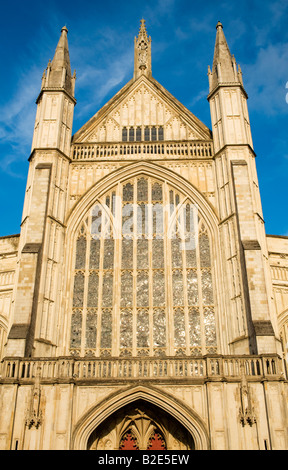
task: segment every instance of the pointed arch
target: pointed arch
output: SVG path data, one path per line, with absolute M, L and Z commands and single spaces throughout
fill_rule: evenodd
M 217 228 L 219 219 L 213 207 L 200 191 L 187 180 L 173 171 L 157 164 L 145 161 L 146 162 L 138 162 L 126 165 L 122 168 L 113 171 L 101 179 L 96 183 L 81 197 L 68 215 L 65 224 L 67 227 L 67 236 L 75 231 L 77 224 L 85 212 L 89 210 L 97 197 L 99 197 L 115 185 L 120 181 L 124 181 L 132 176 L 137 176 L 142 174 L 162 180 L 167 180 L 178 189 L 192 198 L 193 202 L 198 206 L 207 224 L 214 233 Z
M 186 429 L 193 439 L 195 446 L 195 450 L 208 450 L 210 447 L 208 430 L 206 424 L 203 420 L 196 412 L 173 396 L 163 391 L 150 386 L 134 386 L 123 389 L 113 393 L 99 403 L 88 410 L 78 421 L 75 426 L 72 436 L 72 450 L 86 450 L 89 437 L 97 427 L 113 414 L 129 404 L 142 400 L 164 411 L 170 415 Z
M 190 183 L 181 176 L 171 170 L 150 162 L 136 162 L 114 171 L 93 185 L 81 198 L 77 203 L 66 220 L 67 229 L 66 234 L 66 254 L 65 265 L 68 273 L 72 273 L 75 263 L 75 246 L 73 245 L 79 232 L 80 225 L 86 216 L 98 200 L 104 200 L 109 191 L 112 195 L 112 189 L 116 187 L 124 186 L 125 182 L 132 179 L 136 180 L 144 178 L 160 182 L 165 186 L 173 188 L 182 195 L 182 203 L 189 200 L 196 205 L 200 215 L 200 219 L 205 222 L 205 226 L 209 234 L 211 251 L 211 269 L 215 273 L 214 277 L 219 287 L 221 276 L 221 267 L 220 251 L 218 235 L 218 218 L 212 206 L 202 194 Z M 64 302 L 63 307 L 66 316 L 64 321 L 63 330 L 65 333 L 62 340 L 63 354 L 84 354 L 84 348 L 86 353 L 99 354 L 99 350 L 104 355 L 119 354 L 119 343 L 115 345 L 115 341 L 120 341 L 120 338 L 114 341 L 114 353 L 111 344 L 111 338 L 119 338 L 119 327 L 115 324 L 120 321 L 118 319 L 116 323 L 112 302 L 106 305 L 102 305 L 106 310 L 102 309 L 97 317 L 91 314 L 97 313 L 95 308 L 91 312 L 85 309 L 84 317 L 77 304 L 73 305 L 74 309 L 73 323 L 77 326 L 77 333 L 76 342 L 69 346 L 68 344 L 71 337 L 71 321 L 72 303 L 71 299 L 72 285 L 73 280 L 70 275 L 64 276 L 63 281 Z M 180 299 L 178 303 L 175 301 L 174 305 L 179 305 L 179 308 L 175 308 L 175 318 L 173 322 L 181 321 L 181 328 L 184 334 L 179 331 L 175 337 L 175 354 L 181 355 L 185 349 L 187 355 L 190 347 L 193 349 L 193 354 L 200 354 L 201 349 L 204 354 L 205 347 L 204 329 L 212 331 L 209 326 L 205 327 L 204 314 L 207 318 L 207 322 L 212 322 L 217 340 L 213 339 L 205 353 L 215 353 L 216 349 L 222 351 L 220 345 L 226 343 L 221 338 L 223 335 L 223 329 L 214 321 L 217 316 L 217 310 L 223 309 L 223 306 L 219 307 L 218 305 L 223 302 L 221 296 L 215 292 L 215 299 L 211 302 L 207 302 L 207 305 L 213 305 L 212 309 L 203 307 L 201 313 L 198 308 L 193 309 L 194 301 L 188 305 L 187 301 Z M 173 314 L 171 309 L 169 314 L 171 318 L 163 318 L 163 301 L 156 312 L 156 316 L 148 318 L 148 305 L 143 303 L 141 312 L 139 309 L 139 321 L 146 324 L 148 321 L 151 328 L 154 323 L 159 323 L 161 329 L 161 336 L 166 336 L 166 340 L 161 340 L 162 346 L 158 345 L 153 353 L 158 354 L 162 354 L 167 347 L 174 351 L 174 347 L 172 344 L 168 346 L 168 329 L 163 328 L 163 321 L 171 325 L 172 316 Z M 142 354 L 152 354 L 152 335 L 150 344 L 140 345 L 140 339 L 138 347 L 134 336 L 133 345 L 129 345 L 127 350 L 128 355 L 134 354 L 137 348 L 137 354 L 141 355 L 141 348 L 144 348 Z M 165 266 L 164 271 L 159 268 L 157 272 L 155 270 L 155 286 L 157 282 L 157 275 L 160 282 L 170 283 L 165 292 L 170 292 L 170 298 L 172 299 L 171 287 L 172 279 Z M 188 274 L 182 274 L 175 269 L 175 282 L 185 283 L 185 275 L 189 276 L 189 288 L 191 291 L 191 296 L 195 283 L 195 275 L 192 269 L 185 271 Z M 99 335 L 102 327 L 102 320 L 108 324 L 108 328 L 112 329 L 109 325 L 113 325 L 115 335 L 110 330 L 109 337 L 109 345 L 101 346 L 102 340 Z M 93 336 L 93 345 L 84 346 L 84 339 L 85 333 L 82 334 L 82 341 L 80 338 L 79 331 L 79 325 L 83 324 L 83 332 L 89 330 Z M 84 274 L 78 266 L 79 288 L 83 298 L 84 286 Z M 117 312 L 117 316 L 123 314 L 123 325 L 132 312 L 131 308 Z M 133 282 L 132 277 L 132 272 L 125 266 L 126 271 L 121 273 L 127 278 L 126 280 L 129 285 Z M 108 277 L 107 285 L 105 281 L 108 291 L 113 284 L 113 275 L 107 271 L 104 275 Z M 139 278 L 140 284 L 146 282 L 144 278 L 146 276 L 145 269 L 140 272 L 144 276 L 142 280 Z M 192 332 L 190 337 L 188 331 L 192 327 L 198 332 L 196 336 Z M 99 272 L 94 274 L 96 284 L 101 281 L 98 280 Z M 211 283 L 211 274 L 207 273 L 207 282 Z M 200 329 L 203 337 L 199 343 L 199 333 Z M 119 279 L 120 273 L 120 268 L 118 268 L 117 275 Z M 86 279 L 86 293 L 89 286 Z M 121 346 L 123 355 L 125 347 Z M 96 340 L 95 340 L 96 330 L 98 335 Z M 183 344 L 183 334 L 186 338 Z M 135 316 L 134 314 L 134 321 L 138 321 Z M 104 276 L 101 283 L 103 287 Z M 114 322 L 111 321 L 114 314 Z M 112 296 L 110 291 L 107 295 Z M 134 313 L 136 312 L 134 302 Z M 115 292 L 118 287 L 114 287 Z M 151 300 L 150 302 L 150 312 L 151 310 Z M 90 307 L 95 307 L 93 303 Z M 103 319 L 107 316 L 107 321 Z M 128 290 L 131 291 L 131 285 Z M 198 323 L 193 326 L 194 322 Z M 184 310 L 184 302 L 186 306 Z M 163 342 L 166 343 L 164 347 Z M 164 348 L 162 352 L 161 347 Z

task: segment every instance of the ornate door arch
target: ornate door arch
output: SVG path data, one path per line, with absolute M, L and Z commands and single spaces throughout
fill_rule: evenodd
M 93 431 L 88 440 L 87 449 L 90 450 L 193 450 L 195 447 L 193 439 L 189 432 L 185 429 L 183 425 L 170 415 L 157 407 L 143 400 L 139 400 L 126 406 L 115 412 Z

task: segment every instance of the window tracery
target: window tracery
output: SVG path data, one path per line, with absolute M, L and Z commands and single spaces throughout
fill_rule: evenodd
M 97 356 L 144 356 L 199 355 L 217 352 L 211 248 L 209 234 L 204 222 L 189 199 L 166 182 L 144 176 L 139 176 L 119 184 L 97 201 L 81 225 L 76 240 L 71 322 L 70 353 L 81 356 L 93 354 Z
M 146 141 L 159 141 L 164 140 L 164 130 L 163 126 L 139 126 L 135 127 L 131 126 L 132 127 L 122 127 L 122 141 L 126 143 L 129 139 L 129 142 L 139 142 L 143 140 Z M 144 139 L 141 137 L 144 136 Z
M 92 432 L 87 444 L 88 450 L 106 450 L 110 449 L 119 450 L 194 450 L 194 445 L 193 438 L 181 424 L 177 420 L 167 413 L 159 409 L 144 401 L 139 400 L 114 413 Z

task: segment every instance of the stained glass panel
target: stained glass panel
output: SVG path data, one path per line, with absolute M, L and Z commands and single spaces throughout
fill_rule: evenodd
M 174 335 L 175 347 L 177 348 L 186 346 L 185 333 L 185 323 L 184 310 L 179 308 L 174 310 Z
M 147 179 L 143 178 L 140 178 L 137 182 L 137 201 L 148 201 L 148 183 Z
M 132 315 L 132 310 L 130 309 L 121 309 L 120 312 L 120 348 L 132 348 L 132 339 L 133 341 L 132 334 L 133 334 L 132 327 L 133 318 Z
M 74 279 L 74 283 L 73 302 L 73 307 L 81 307 L 83 306 L 84 298 L 84 273 L 82 272 L 76 272 Z
M 92 307 L 96 308 L 98 305 L 98 291 L 99 277 L 97 272 L 93 271 L 91 271 L 89 276 L 88 285 L 87 306 L 88 307 Z
M 176 268 L 173 272 L 173 281 L 172 279 L 173 285 L 173 302 L 174 306 L 179 306 L 184 305 L 184 301 L 183 280 L 183 271 L 178 269 L 176 271 Z
M 149 347 L 149 311 L 146 309 L 138 309 L 137 312 L 137 328 L 136 332 L 137 340 L 137 347 L 140 348 L 145 348 Z
M 125 307 L 131 307 L 133 302 L 133 276 L 131 272 L 129 271 L 122 271 L 121 276 L 121 295 L 120 306 L 124 308 Z
M 103 272 L 102 299 L 102 306 L 105 307 L 110 307 L 112 306 L 113 298 L 113 272 L 111 271 L 105 271 L 107 272 Z
M 76 246 L 76 254 L 75 269 L 81 269 L 85 268 L 86 260 L 86 248 L 87 242 L 85 238 L 84 237 L 80 237 L 77 241 Z
M 148 243 L 149 243 L 147 239 L 138 239 L 137 242 L 137 267 L 140 269 L 147 269 L 149 265 L 148 254 Z
M 94 311 L 96 310 L 92 310 L 88 312 L 86 319 L 86 347 L 89 348 L 94 348 L 96 347 L 96 343 L 97 323 L 97 313 Z
M 165 309 L 161 309 L 155 308 L 153 314 L 153 337 L 154 347 L 165 347 L 166 345 L 166 320 Z
M 90 261 L 89 265 L 90 269 L 99 269 L 100 251 L 100 240 L 98 239 L 92 239 L 90 242 Z
M 82 325 L 82 311 L 78 309 L 74 309 L 71 318 L 71 332 L 70 347 L 73 348 L 80 348 L 81 346 Z
M 137 273 L 137 306 L 142 307 L 140 306 L 144 307 L 149 306 L 149 276 L 148 272 L 143 270 L 139 270 Z
M 101 348 L 111 348 L 112 342 L 112 310 L 110 309 L 103 309 L 102 311 L 101 326 Z
M 154 270 L 153 273 L 153 305 L 156 306 L 164 306 L 165 304 L 165 280 L 164 271 L 160 270 Z
M 104 248 L 103 265 L 103 269 L 113 269 L 114 263 L 114 241 L 113 239 L 105 238 L 104 241 Z
M 121 263 L 122 269 L 132 269 L 133 267 L 133 240 L 131 239 L 123 239 L 122 242 L 122 261 Z

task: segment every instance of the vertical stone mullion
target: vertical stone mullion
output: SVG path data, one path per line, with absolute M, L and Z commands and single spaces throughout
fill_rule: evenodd
M 199 239 L 199 231 L 198 229 L 196 248 L 197 273 L 198 285 L 198 294 L 199 308 L 200 320 L 201 342 L 202 354 L 205 354 L 206 352 L 205 332 L 204 317 L 203 299 L 202 290 L 202 274 L 200 260 Z M 199 222 L 199 226 L 200 228 L 200 224 Z
M 186 215 L 183 220 L 184 211 L 186 212 L 186 204 L 181 206 L 180 221 L 183 227 L 183 233 L 185 241 L 183 242 L 184 246 L 182 245 L 181 249 L 182 255 L 182 265 L 183 287 L 184 308 L 185 326 L 186 351 L 187 355 L 191 354 L 190 353 L 190 346 L 189 323 L 188 300 L 187 285 L 187 281 L 186 258 L 186 225 L 185 227 L 186 221 Z
M 174 322 L 173 299 L 173 293 L 172 270 L 172 260 L 171 243 L 172 235 L 169 231 L 169 224 L 171 216 L 170 211 L 170 189 L 166 181 L 163 189 L 163 196 L 164 206 L 166 209 L 164 215 L 164 232 L 166 235 L 164 238 L 164 242 L 166 245 L 166 250 L 165 275 L 166 301 L 166 320 L 167 326 L 170 325 L 170 328 L 167 327 L 166 331 L 167 351 L 168 355 L 174 355 L 175 348 L 174 341 Z
M 102 212 L 101 223 L 101 229 L 100 244 L 99 251 L 100 249 L 99 262 L 99 288 L 98 295 L 99 293 L 98 302 L 97 323 L 97 331 L 98 329 L 99 333 L 97 336 L 96 348 L 96 352 L 97 356 L 100 356 L 101 342 L 101 337 L 102 333 L 101 329 L 102 319 L 102 303 L 103 281 L 103 263 L 104 243 L 104 239 L 102 231 L 103 223 L 103 214 Z
M 152 225 L 151 237 L 148 242 L 149 246 L 148 252 L 152 252 L 152 255 L 149 261 L 148 284 L 148 302 L 149 308 L 148 312 L 149 324 L 149 341 L 150 355 L 153 355 L 153 320 L 154 322 L 153 316 L 153 246 L 154 232 L 153 227 L 154 229 L 153 218 L 153 209 L 151 193 L 152 193 L 152 189 L 151 178 L 148 178 L 148 198 L 149 216 L 149 220 Z M 152 282 L 150 281 L 152 277 Z M 146 210 L 145 215 L 146 217 Z
M 84 282 L 84 291 L 83 300 L 82 321 L 82 325 L 81 348 L 81 355 L 85 355 L 86 341 L 86 330 L 87 308 L 88 291 L 89 277 L 89 263 L 90 251 L 91 235 L 90 237 L 91 229 L 91 211 L 88 217 L 88 224 L 86 227 L 86 248 L 85 259 Z

